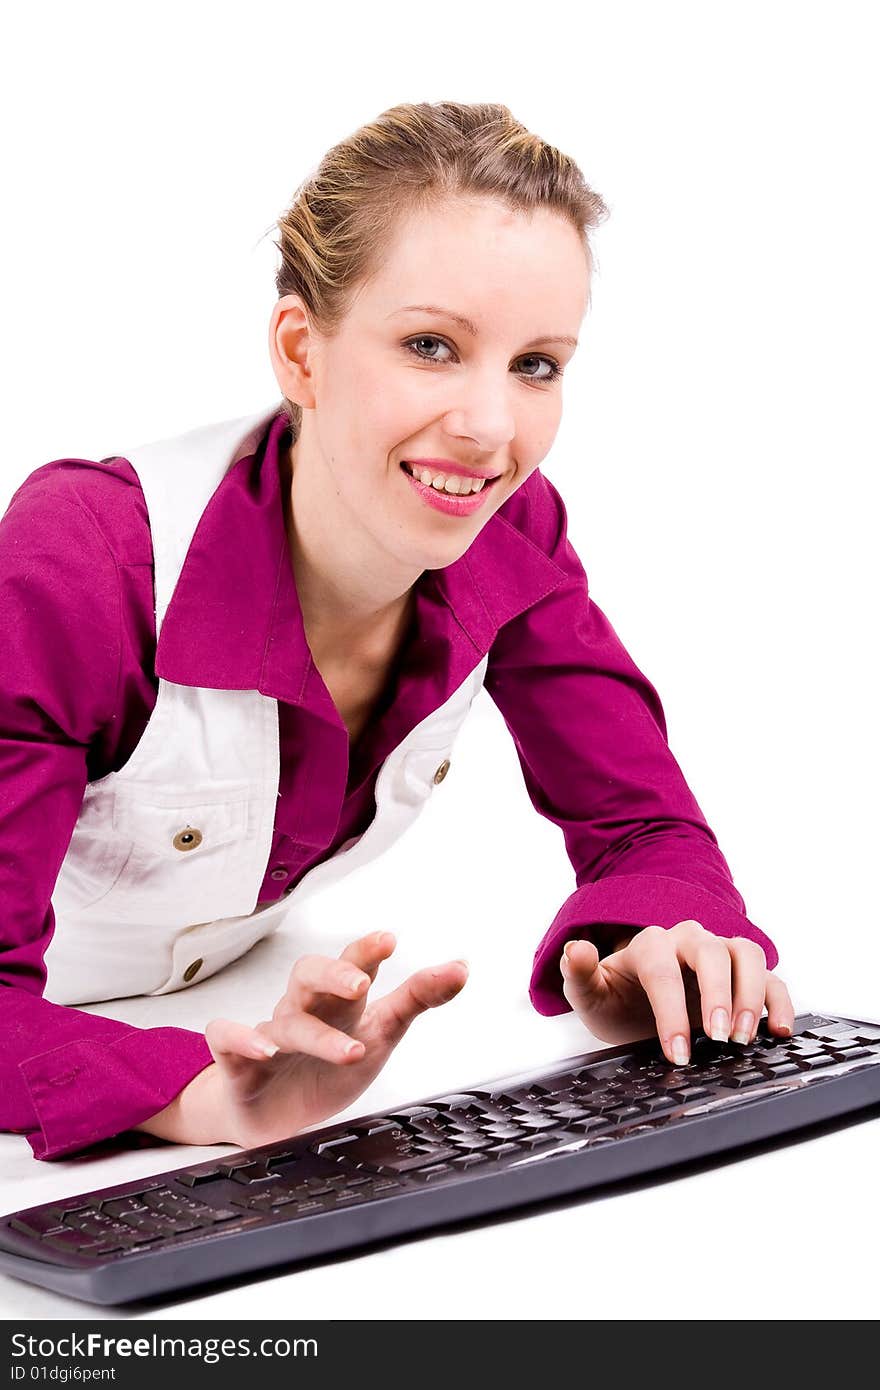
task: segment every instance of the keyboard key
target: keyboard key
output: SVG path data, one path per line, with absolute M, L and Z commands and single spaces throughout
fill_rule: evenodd
M 409 1120 L 406 1127 L 420 1139 L 427 1142 L 440 1144 L 444 1146 L 450 1142 L 454 1134 L 454 1129 L 449 1123 L 442 1120 L 435 1111 L 420 1117 L 416 1117 Z
M 520 1146 L 511 1142 L 503 1142 L 489 1149 L 482 1151 L 486 1159 L 499 1159 L 508 1155 L 519 1152 Z
M 235 1161 L 221 1162 L 219 1166 L 221 1174 L 243 1184 L 266 1179 L 274 1176 L 269 1174 L 265 1165 L 261 1162 L 239 1160 Z
M 101 1211 L 109 1217 L 119 1217 L 127 1213 L 148 1211 L 147 1205 L 132 1195 L 108 1201 L 101 1203 Z
M 468 1152 L 483 1149 L 491 1146 L 493 1141 L 491 1137 L 478 1131 L 454 1133 L 451 1140 L 456 1150 Z
M 561 1120 L 566 1120 L 572 1118 L 580 1118 L 584 1113 L 583 1107 L 579 1105 L 567 1104 L 553 1105 L 551 1113 L 556 1116 Z
M 693 1085 L 678 1088 L 677 1094 L 681 1102 L 684 1103 L 699 1099 L 703 1099 L 712 1096 L 714 1093 L 712 1089 L 705 1086 Z
M 724 1078 L 719 1084 L 725 1088 L 736 1089 L 741 1089 L 767 1082 L 767 1079 L 762 1072 L 755 1070 Z
M 86 1247 L 97 1244 L 93 1237 L 84 1236 L 82 1232 L 72 1228 L 67 1228 L 43 1236 L 43 1244 L 53 1249 L 75 1253 Z
M 619 1123 L 629 1119 L 641 1118 L 645 1113 L 642 1107 L 638 1105 L 624 1105 L 614 1107 L 603 1113 L 610 1118 L 614 1118 Z
M 557 1130 L 552 1134 L 544 1132 L 539 1133 L 528 1136 L 521 1140 L 518 1146 L 521 1150 L 533 1151 L 554 1143 L 558 1141 L 559 1134 L 565 1132 Z
M 773 1078 L 782 1078 L 788 1075 L 799 1074 L 803 1068 L 793 1061 L 786 1061 L 784 1062 L 767 1064 L 767 1069 Z
M 358 1136 L 353 1133 L 346 1133 L 317 1143 L 311 1146 L 311 1151 L 318 1155 L 334 1158 L 345 1154 L 352 1143 L 357 1142 Z
M 500 1140 L 520 1137 L 524 1131 L 517 1125 L 490 1124 L 485 1126 L 483 1132 L 492 1138 Z
M 176 1181 L 181 1182 L 190 1188 L 216 1179 L 221 1176 L 219 1167 L 217 1163 L 210 1163 L 182 1171 L 176 1175 Z
M 299 1143 L 291 1147 L 285 1146 L 278 1152 L 265 1157 L 264 1161 L 267 1168 L 278 1167 L 283 1165 L 290 1164 L 300 1161 L 307 1145 Z
M 23 1216 L 12 1218 L 10 1223 L 14 1229 L 23 1234 L 40 1238 L 48 1234 L 62 1232 L 65 1228 L 61 1221 L 50 1211 L 37 1209 L 33 1212 Z
M 554 1129 L 559 1127 L 558 1120 L 552 1116 L 537 1113 L 533 1113 L 522 1117 L 521 1127 L 529 1132 L 539 1131 L 545 1129 Z M 579 1115 L 590 1114 L 589 1107 L 579 1107 Z
M 428 1183 L 454 1175 L 455 1171 L 450 1163 L 445 1163 L 432 1168 L 424 1169 L 413 1174 L 413 1178 L 419 1182 Z
M 645 1099 L 644 1106 L 652 1113 L 663 1109 L 674 1108 L 678 1102 L 676 1098 L 671 1094 Z
M 581 1135 L 591 1134 L 612 1128 L 614 1122 L 609 1118 L 602 1116 L 593 1116 L 571 1121 L 566 1128 Z

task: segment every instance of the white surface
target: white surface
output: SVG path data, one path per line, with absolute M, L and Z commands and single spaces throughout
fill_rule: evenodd
M 880 1017 L 880 936 L 877 906 L 876 568 L 878 208 L 874 139 L 878 118 L 871 6 L 856 3 L 604 4 L 549 11 L 522 4 L 381 5 L 348 17 L 327 61 L 326 13 L 256 0 L 248 9 L 155 3 L 147 26 L 124 8 L 87 2 L 16 11 L 3 30 L 10 54 L 0 99 L 6 130 L 0 279 L 4 316 L 0 360 L 5 400 L 0 505 L 30 470 L 63 454 L 103 458 L 127 439 L 145 439 L 255 409 L 274 388 L 266 346 L 276 256 L 266 229 L 328 146 L 398 100 L 501 100 L 524 122 L 574 156 L 613 210 L 596 241 L 600 265 L 580 350 L 566 374 L 564 423 L 543 468 L 563 494 L 594 596 L 664 701 L 672 747 L 721 845 L 750 914 L 776 942 L 796 1007 Z M 448 1237 L 438 1236 L 154 1312 L 150 1317 L 587 1317 L 852 1317 L 876 1312 L 873 1213 L 878 1126 L 863 1126 L 683 1180 Z M 407 840 L 320 906 L 330 931 L 392 926 L 416 965 L 465 953 L 473 976 L 459 1000 L 415 1025 L 377 1086 L 400 1101 L 589 1046 L 574 1019 L 540 1019 L 524 998 L 532 950 L 574 882 L 559 833 L 531 809 L 504 725 L 487 698 L 462 733 L 449 777 Z M 109 1173 L 89 1159 L 38 1165 L 23 1139 L 0 1135 L 5 1208 L 148 1172 L 145 1152 L 116 1157 Z M 294 942 L 182 997 L 201 1019 L 259 1003 L 284 981 Z M 0 1313 L 89 1318 L 95 1310 L 0 1279 Z M 177 997 L 125 1005 L 133 1021 L 170 1022 Z M 193 1155 L 169 1146 L 149 1154 L 155 1172 Z
M 858 1299 L 874 1308 L 871 1241 L 861 1253 L 855 1240 L 874 1201 L 873 1177 L 880 1154 L 880 1125 L 876 1121 L 705 1172 L 449 1236 L 440 1234 L 371 1254 L 354 1254 L 320 1268 L 256 1279 L 220 1293 L 196 1293 L 146 1311 L 100 1310 L 99 1316 L 141 1319 L 303 1317 L 650 1317 L 715 1316 L 755 1316 L 756 1276 L 768 1294 L 768 1317 L 858 1316 Z M 314 899 L 297 920 L 212 979 L 181 993 L 95 1006 L 91 1010 L 139 1024 L 201 1027 L 220 1014 L 255 1023 L 268 1015 L 303 944 L 324 940 L 327 954 L 337 954 L 351 937 L 381 927 L 395 931 L 399 943 L 370 993 L 382 994 L 418 967 L 463 955 L 471 961 L 471 978 L 456 1000 L 416 1020 L 379 1078 L 340 1117 L 370 1112 L 600 1047 L 572 1014 L 544 1019 L 533 1010 L 526 995 L 533 949 L 569 887 L 570 873 L 559 835 L 518 796 L 519 767 L 502 719 L 484 691 L 459 734 L 449 772 L 418 821 L 385 856 Z M 0 1134 L 0 1170 L 6 1210 L 155 1173 L 231 1149 L 167 1147 L 38 1164 L 22 1138 Z M 793 995 L 797 1010 L 828 1009 L 858 1015 L 859 984 L 833 965 L 823 974 L 806 948 L 778 940 L 781 953 L 804 961 Z M 0 1311 L 7 1317 L 89 1317 L 87 1305 L 0 1276 Z M 853 1306 L 836 1279 L 830 1288 L 806 1285 L 797 1275 L 799 1259 L 832 1268 L 844 1255 L 856 1292 Z M 492 806 L 514 804 L 503 833 L 492 827 Z

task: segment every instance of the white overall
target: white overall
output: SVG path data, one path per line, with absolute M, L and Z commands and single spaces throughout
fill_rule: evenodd
M 57 925 L 46 954 L 46 999 L 70 1005 L 177 991 L 211 976 L 274 931 L 296 903 L 383 853 L 415 820 L 433 789 L 438 766 L 448 757 L 460 727 L 483 683 L 488 660 L 485 655 L 451 697 L 413 729 L 382 763 L 375 786 L 376 816 L 362 835 L 346 842 L 331 858 L 311 869 L 294 889 L 266 907 L 256 910 L 271 848 L 280 776 L 278 702 L 256 690 L 220 690 L 176 684 L 160 677 L 155 708 L 130 760 L 121 769 L 89 783 L 52 898 Z M 154 551 L 156 639 L 202 513 L 230 466 L 253 451 L 278 408 L 277 403 L 253 416 L 218 423 L 134 449 L 125 454 L 140 479 L 147 507 Z

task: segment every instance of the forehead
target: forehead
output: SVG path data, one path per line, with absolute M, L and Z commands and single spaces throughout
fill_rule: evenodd
M 581 238 L 570 222 L 560 214 L 542 207 L 525 214 L 488 199 L 457 199 L 401 217 L 393 230 L 375 273 L 359 297 L 364 311 L 390 313 L 408 304 L 436 304 L 454 309 L 478 322 L 489 313 L 494 320 L 505 311 L 512 318 L 541 309 L 552 316 L 556 331 L 576 331 L 586 307 L 589 286 L 589 266 Z

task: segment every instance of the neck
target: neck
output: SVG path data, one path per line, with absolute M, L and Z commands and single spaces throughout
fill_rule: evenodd
M 338 496 L 328 484 L 325 470 L 300 466 L 294 444 L 282 470 L 282 489 L 289 549 L 307 640 L 314 656 L 333 647 L 350 650 L 379 648 L 403 633 L 411 615 L 417 576 L 405 570 L 366 533 L 340 524 Z

